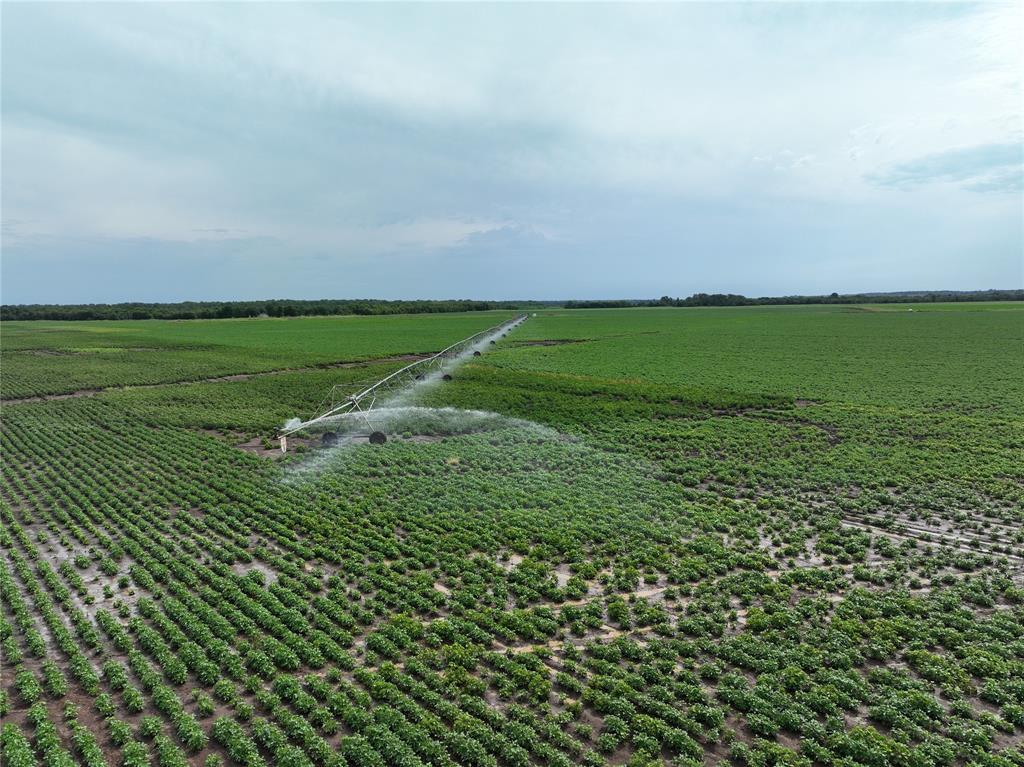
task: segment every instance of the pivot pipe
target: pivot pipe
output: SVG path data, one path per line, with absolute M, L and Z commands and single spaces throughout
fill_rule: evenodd
M 444 369 L 445 365 L 471 350 L 473 346 L 484 343 L 491 335 L 504 334 L 517 327 L 528 318 L 526 314 L 515 318 L 466 338 L 428 357 L 411 363 L 385 377 L 359 392 L 348 396 L 340 403 L 332 402 L 326 409 L 303 422 L 281 430 L 279 434 L 281 452 L 287 451 L 287 437 L 323 421 L 349 413 L 370 411 L 378 399 L 385 394 L 425 378 L 428 373 Z

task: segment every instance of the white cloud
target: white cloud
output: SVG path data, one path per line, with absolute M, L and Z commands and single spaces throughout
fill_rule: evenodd
M 944 186 L 918 184 L 897 196 L 869 179 L 960 147 L 1007 145 L 1021 139 L 1021 5 L 855 4 L 600 4 L 596 5 L 183 4 L 5 6 L 3 58 L 4 237 L 156 238 L 171 243 L 262 238 L 296 254 L 322 253 L 364 263 L 450 249 L 469 254 L 503 241 L 586 260 L 580 242 L 629 249 L 641 234 L 650 253 L 711 252 L 722 230 L 746 227 L 744 216 L 777 222 L 800 210 L 818 218 L 893 204 L 909 220 L 973 225 L 965 212 L 983 204 L 1010 231 L 1006 181 L 996 173 Z M 801 228 L 793 222 L 760 229 L 749 248 L 785 251 Z M 904 250 L 911 234 L 889 220 L 890 239 L 870 246 Z M 965 187 L 1000 192 L 979 196 Z
M 254 225 L 232 210 L 217 170 L 204 163 L 179 159 L 173 163 L 99 142 L 83 134 L 62 130 L 60 126 L 9 118 L 3 124 L 5 209 L 23 222 L 10 234 L 23 237 L 41 235 L 128 238 L 202 239 L 221 238 Z M 220 190 L 221 204 L 212 209 L 208 202 Z
M 390 6 L 248 5 L 242 13 L 237 7 L 180 4 L 118 8 L 117 12 L 79 11 L 73 16 L 84 30 L 127 57 L 216 86 L 222 93 L 262 101 L 268 109 L 305 111 L 382 110 L 398 119 L 509 137 L 547 135 L 539 144 L 504 150 L 508 168 L 536 178 L 538 168 L 587 183 L 632 184 L 729 194 L 746 187 L 747 157 L 814 156 L 818 169 L 810 194 L 862 195 L 859 179 L 866 170 L 955 146 L 1008 141 L 1007 119 L 1020 115 L 1020 50 L 1012 43 L 1022 23 L 1019 4 L 982 6 L 976 13 L 943 14 L 930 9 L 889 17 L 887 6 L 831 9 L 812 6 L 637 6 L 536 8 L 498 5 L 484 13 L 466 6 L 412 7 L 397 15 Z M 866 120 L 878 131 L 865 142 L 847 138 Z M 778 192 L 790 195 L 794 190 L 782 180 Z

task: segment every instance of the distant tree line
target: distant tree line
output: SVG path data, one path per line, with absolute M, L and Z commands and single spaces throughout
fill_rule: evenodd
M 288 300 L 95 304 L 67 305 L 49 304 L 11 305 L 0 307 L 0 314 L 4 320 L 57 320 L 62 321 L 85 320 L 172 319 L 179 320 L 200 319 L 345 315 L 371 315 L 482 311 L 498 309 L 534 308 L 549 305 L 539 302 L 519 301 L 425 300 L 401 301 L 342 299 Z
M 749 298 L 742 295 L 697 293 L 686 298 L 628 299 L 553 301 L 502 301 L 436 300 L 396 301 L 367 299 L 224 301 L 164 303 L 81 304 L 77 305 L 41 304 L 7 305 L 0 307 L 0 317 L 5 320 L 111 320 L 172 319 L 177 320 L 235 318 L 347 315 L 376 315 L 528 309 L 555 307 L 571 309 L 670 306 L 676 307 L 880 303 L 1004 301 L 1024 301 L 1024 290 L 987 290 L 983 291 L 909 291 L 905 292 L 783 296 Z
M 668 306 L 685 307 L 824 304 L 901 303 L 1011 301 L 1024 301 L 1024 290 L 985 290 L 981 291 L 914 291 L 883 293 L 840 294 L 835 292 L 828 295 L 803 295 L 749 298 L 739 294 L 719 294 L 697 293 L 685 298 L 663 297 L 656 299 L 567 301 L 563 307 L 570 309 Z

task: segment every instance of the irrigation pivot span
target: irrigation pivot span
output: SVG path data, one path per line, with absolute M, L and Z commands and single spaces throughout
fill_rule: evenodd
M 431 356 L 416 361 L 394 372 L 357 393 L 344 396 L 339 400 L 336 396 L 340 387 L 336 385 L 315 415 L 308 420 L 289 424 L 279 432 L 282 452 L 287 449 L 287 436 L 342 415 L 371 410 L 378 401 L 385 399 L 387 394 L 398 391 L 425 380 L 431 375 L 443 375 L 445 370 L 451 363 L 483 346 L 493 337 L 502 335 L 517 327 L 528 318 L 526 314 L 515 318 L 475 334 L 456 343 Z

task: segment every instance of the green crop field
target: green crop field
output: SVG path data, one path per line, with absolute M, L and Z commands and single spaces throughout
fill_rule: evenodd
M 333 385 L 356 386 L 514 315 L 508 312 L 408 316 L 185 321 L 3 323 L 2 502 L 0 506 L 0 633 L 4 767 L 34 764 L 526 767 L 530 765 L 833 765 L 844 767 L 1008 766 L 1024 763 L 1024 304 L 544 310 L 437 383 L 415 388 L 381 446 L 359 441 L 325 450 L 310 433 L 282 458 L 273 438 L 287 418 L 311 416 Z
M 494 325 L 514 315 L 509 312 L 433 315 L 428 323 L 418 316 L 404 316 L 190 321 L 60 322 L 11 322 L 3 324 L 3 399 L 73 392 L 85 389 L 155 384 L 387 357 L 436 351 L 450 342 Z

